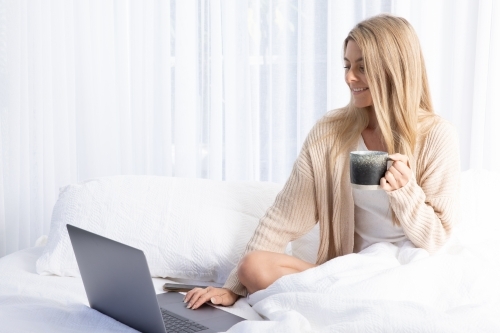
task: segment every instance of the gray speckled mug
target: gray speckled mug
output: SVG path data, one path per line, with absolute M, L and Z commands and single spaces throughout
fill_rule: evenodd
M 354 188 L 368 190 L 375 190 L 380 189 L 379 183 L 381 178 L 384 176 L 388 166 L 388 162 L 392 161 L 388 156 L 388 152 L 376 151 L 354 151 L 350 153 L 350 173 L 351 183 Z

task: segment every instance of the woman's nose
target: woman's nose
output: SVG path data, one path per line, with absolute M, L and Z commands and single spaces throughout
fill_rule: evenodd
M 357 76 L 354 73 L 352 69 L 350 69 L 345 73 L 346 82 L 354 82 L 358 80 Z

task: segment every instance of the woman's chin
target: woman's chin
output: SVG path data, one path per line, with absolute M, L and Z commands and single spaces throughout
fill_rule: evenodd
M 368 103 L 354 102 L 353 105 L 357 108 L 367 108 L 373 105 L 374 104 Z

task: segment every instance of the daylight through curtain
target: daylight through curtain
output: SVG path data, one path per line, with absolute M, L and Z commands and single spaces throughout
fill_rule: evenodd
M 423 46 L 436 111 L 457 126 L 461 142 L 462 169 L 483 168 L 500 172 L 500 155 L 491 153 L 500 147 L 500 113 L 494 97 L 499 90 L 500 28 L 500 3 L 496 1 L 424 1 L 246 0 L 144 0 L 113 1 L 109 0 L 0 0 L 0 256 L 34 245 L 35 239 L 49 231 L 51 214 L 60 187 L 91 178 L 122 174 L 141 174 L 233 180 L 285 181 L 305 137 L 312 126 L 326 111 L 347 104 L 350 95 L 343 80 L 342 41 L 356 22 L 383 11 L 405 16 L 416 28 Z

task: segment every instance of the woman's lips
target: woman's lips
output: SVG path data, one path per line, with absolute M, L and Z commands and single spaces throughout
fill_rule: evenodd
M 352 88 L 351 90 L 353 95 L 357 95 L 361 94 L 369 89 L 370 88 Z

